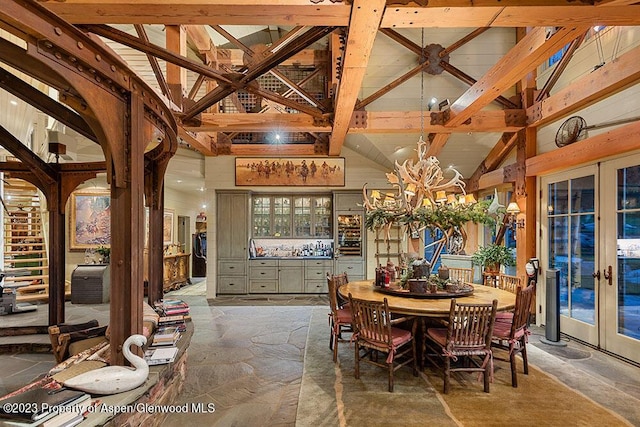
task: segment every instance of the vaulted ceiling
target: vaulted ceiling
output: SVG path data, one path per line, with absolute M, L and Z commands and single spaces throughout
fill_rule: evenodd
M 488 156 L 495 167 L 515 143 L 514 132 L 547 120 L 529 102 L 524 106 L 518 85 L 552 55 L 568 45 L 576 48 L 593 25 L 640 26 L 640 2 L 620 0 L 583 1 L 573 0 L 421 0 L 414 1 L 388 0 L 231 0 L 209 1 L 187 0 L 144 0 L 136 1 L 68 0 L 40 2 L 43 6 L 82 29 L 103 38 L 137 72 L 166 97 L 177 117 L 183 142 L 206 156 L 229 155 L 340 155 L 344 145 L 385 167 L 410 156 L 420 134 L 431 141 L 429 153 L 440 157 L 443 164 L 456 164 L 466 177 L 487 166 Z M 538 104 L 548 96 L 548 90 L 533 101 Z

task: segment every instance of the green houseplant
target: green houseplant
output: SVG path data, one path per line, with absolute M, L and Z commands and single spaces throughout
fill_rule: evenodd
M 499 272 L 501 265 L 508 266 L 515 266 L 515 255 L 512 249 L 501 245 L 493 244 L 479 247 L 477 251 L 472 256 L 472 264 L 484 267 L 486 271 L 495 272 Z

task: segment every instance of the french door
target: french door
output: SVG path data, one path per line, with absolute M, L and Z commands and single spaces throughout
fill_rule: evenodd
M 542 198 L 542 221 L 541 254 L 546 268 L 557 268 L 560 272 L 560 323 L 562 332 L 636 362 L 640 362 L 640 155 L 603 162 L 546 177 L 541 180 Z

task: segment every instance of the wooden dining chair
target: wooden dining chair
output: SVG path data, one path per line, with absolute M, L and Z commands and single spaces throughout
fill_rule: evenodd
M 517 290 L 517 288 L 522 286 L 522 279 L 519 277 L 505 274 L 501 274 L 498 276 L 497 287 L 500 289 L 508 291 L 515 294 Z
M 518 287 L 516 293 L 516 299 L 514 311 L 510 317 L 497 317 L 492 336 L 492 347 L 499 348 L 508 351 L 512 380 L 512 386 L 517 387 L 516 355 L 519 353 L 522 357 L 524 374 L 528 375 L 528 361 L 526 347 L 529 331 L 529 322 L 530 308 L 535 292 L 535 284 L 531 284 L 525 288 Z
M 367 301 L 353 298 L 349 293 L 349 299 L 354 321 L 355 347 L 355 378 L 360 379 L 360 361 L 388 369 L 388 392 L 394 392 L 394 372 L 403 366 L 411 363 L 414 377 L 418 375 L 417 367 L 415 337 L 416 325 L 415 318 L 410 316 L 392 318 L 388 305 L 387 297 L 381 302 Z M 411 322 L 411 328 L 407 330 L 393 326 L 405 322 Z M 377 352 L 387 353 L 384 363 L 378 361 Z
M 473 279 L 474 273 L 472 268 L 468 268 L 448 267 L 449 273 L 449 279 L 453 280 L 457 280 L 466 283 L 473 283 Z
M 448 393 L 450 386 L 451 372 L 482 372 L 484 379 L 484 391 L 488 393 L 490 381 L 492 374 L 492 358 L 491 341 L 498 301 L 494 299 L 491 304 L 469 304 L 459 303 L 452 298 L 449 313 L 447 328 L 426 328 L 426 348 L 425 357 L 436 366 L 439 366 L 439 361 L 444 363 L 444 394 Z M 452 367 L 451 361 L 459 362 Z
M 338 290 L 341 285 L 347 283 L 346 273 L 338 275 L 333 275 L 327 274 L 328 294 L 330 309 L 330 339 L 329 346 L 333 353 L 333 361 L 337 363 L 338 345 L 339 342 L 349 342 L 342 338 L 342 332 L 353 332 L 352 322 L 353 322 L 351 309 L 346 302 L 341 304 L 339 297 Z

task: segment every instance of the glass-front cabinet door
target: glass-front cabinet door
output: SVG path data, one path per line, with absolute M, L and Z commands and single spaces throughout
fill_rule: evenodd
M 271 198 L 259 196 L 257 197 L 253 197 L 252 206 L 252 214 L 253 236 L 260 237 L 272 236 L 271 215 Z
M 274 231 L 274 236 L 279 237 L 287 237 L 291 236 L 291 201 L 290 197 L 273 197 L 273 203 L 274 211 L 273 215 Z
M 362 256 L 362 214 L 337 214 L 337 232 L 338 240 L 336 244 L 337 248 L 336 253 L 341 256 Z
M 312 214 L 311 205 L 311 197 L 294 197 L 294 217 L 293 221 L 294 225 L 294 235 L 298 237 L 308 237 L 312 236 L 311 231 L 311 212 Z
M 316 237 L 329 238 L 332 236 L 331 224 L 332 211 L 331 206 L 331 197 L 328 196 L 324 197 L 315 197 L 313 207 L 313 219 L 314 233 Z

